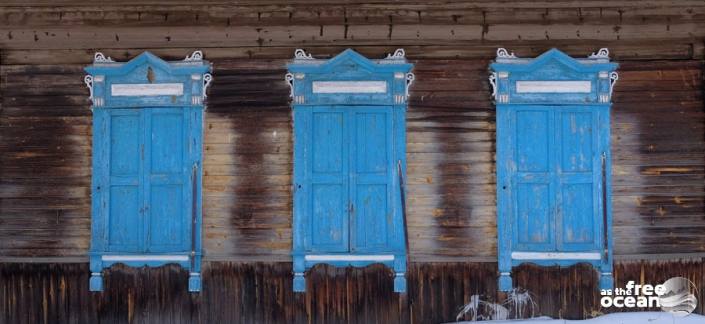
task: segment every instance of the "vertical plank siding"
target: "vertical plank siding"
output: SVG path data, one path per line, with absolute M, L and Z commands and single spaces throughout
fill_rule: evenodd
M 392 271 L 380 265 L 363 268 L 335 268 L 325 265 L 317 265 L 307 277 L 309 286 L 307 294 L 294 294 L 292 288 L 291 263 L 239 263 L 217 262 L 205 266 L 203 274 L 203 293 L 190 295 L 186 289 L 188 273 L 173 265 L 160 268 L 131 268 L 119 266 L 107 275 L 105 293 L 88 292 L 88 264 L 29 264 L 5 263 L 0 265 L 0 322 L 8 323 L 304 323 L 438 323 L 454 321 L 462 306 L 475 294 L 489 302 L 501 302 L 507 297 L 496 292 L 496 263 L 412 263 L 409 267 L 409 289 L 407 294 L 392 293 Z M 516 283 L 530 290 L 537 305 L 535 313 L 559 318 L 578 319 L 621 310 L 617 308 L 601 309 L 597 287 L 597 274 L 590 266 L 580 265 L 565 268 L 524 265 L 514 270 Z M 615 285 L 621 287 L 630 280 L 640 283 L 660 283 L 673 276 L 684 276 L 694 281 L 700 291 L 704 290 L 703 260 L 679 261 L 658 261 L 618 262 L 615 266 Z M 702 313 L 703 300 L 696 311 Z
M 675 275 L 689 276 L 705 295 L 702 255 L 705 251 L 705 122 L 703 74 L 705 6 L 701 1 L 615 1 L 495 2 L 413 2 L 394 5 L 356 1 L 336 6 L 311 2 L 244 1 L 231 5 L 213 1 L 194 4 L 183 2 L 167 7 L 155 1 L 117 5 L 86 5 L 66 0 L 52 3 L 9 0 L 0 5 L 0 261 L 56 261 L 52 264 L 0 263 L 0 322 L 258 322 L 353 322 L 432 323 L 454 320 L 458 310 L 475 293 L 500 301 L 496 291 L 495 110 L 487 80 L 488 68 L 497 47 L 506 47 L 518 56 L 531 57 L 554 46 L 578 58 L 605 46 L 620 65 L 612 112 L 613 191 L 615 279 L 618 286 L 629 280 L 656 282 Z M 349 47 L 370 58 L 382 58 L 399 46 L 405 48 L 415 72 L 407 116 L 407 192 L 410 265 L 408 295 L 393 295 L 391 272 L 377 265 L 363 269 L 336 269 L 318 265 L 310 275 L 308 294 L 294 295 L 291 290 L 291 252 L 293 130 L 288 86 L 284 83 L 285 65 L 299 46 L 319 57 L 330 57 Z M 82 68 L 91 62 L 96 49 L 122 62 L 147 50 L 166 59 L 177 60 L 199 48 L 214 65 L 214 81 L 208 93 L 204 130 L 203 237 L 205 257 L 203 293 L 191 296 L 186 291 L 187 273 L 171 266 L 157 269 L 114 268 L 106 273 L 106 292 L 89 294 L 86 252 L 89 248 L 92 115 Z M 590 317 L 600 313 L 595 274 L 590 267 L 542 268 L 527 265 L 515 270 L 516 283 L 537 295 L 541 314 L 571 318 Z M 693 260 L 672 260 L 689 255 Z

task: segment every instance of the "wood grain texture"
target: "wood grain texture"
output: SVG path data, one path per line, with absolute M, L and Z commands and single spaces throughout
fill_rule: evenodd
M 484 301 L 501 302 L 507 297 L 498 293 L 495 285 L 496 265 L 492 263 L 411 263 L 409 267 L 409 290 L 407 295 L 394 294 L 391 288 L 393 280 L 391 271 L 378 265 L 365 268 L 335 268 L 318 264 L 308 275 L 308 294 L 293 294 L 290 263 L 217 263 L 205 263 L 203 277 L 204 291 L 198 295 L 186 292 L 187 272 L 175 266 L 149 269 L 139 269 L 117 266 L 106 272 L 106 291 L 101 293 L 89 293 L 87 285 L 89 273 L 87 264 L 0 264 L 0 289 L 6 298 L 0 299 L 0 322 L 15 323 L 97 323 L 284 323 L 437 323 L 454 321 L 461 307 L 470 301 L 472 295 L 481 295 Z M 514 270 L 518 285 L 531 291 L 537 306 L 534 314 L 571 319 L 581 319 L 620 310 L 616 308 L 600 309 L 597 276 L 592 267 L 581 265 L 564 268 L 524 265 Z M 702 260 L 673 260 L 656 262 L 622 262 L 615 265 L 615 285 L 622 288 L 628 280 L 646 283 L 661 283 L 672 276 L 684 276 L 692 280 L 702 292 L 704 281 Z M 702 299 L 696 312 L 703 314 Z
M 612 126 L 615 254 L 705 252 L 705 237 L 696 234 L 703 229 L 705 146 L 702 134 L 705 123 L 702 101 L 702 66 L 698 61 L 621 62 L 620 79 L 615 90 Z M 12 65 L 2 65 L 0 89 L 4 106 L 0 115 L 2 178 L 0 182 L 2 255 L 82 255 L 88 249 L 91 122 L 86 89 L 81 85 L 81 65 Z M 490 257 L 495 255 L 494 136 L 494 108 L 489 99 L 485 60 L 416 59 L 417 83 L 413 85 L 407 119 L 408 203 L 410 250 L 413 257 L 444 256 Z M 215 59 L 215 81 L 210 91 L 205 126 L 204 161 L 204 243 L 206 255 L 268 255 L 286 259 L 291 247 L 291 215 L 292 129 L 287 86 L 282 80 L 285 60 Z
M 415 65 L 416 81 L 412 87 L 407 122 L 408 199 L 410 254 L 416 260 L 480 258 L 490 260 L 496 256 L 495 175 L 495 115 L 487 81 L 487 66 L 498 46 L 507 47 L 520 56 L 534 56 L 554 46 L 574 56 L 584 56 L 606 45 L 620 65 L 620 78 L 615 89 L 612 123 L 615 252 L 617 256 L 705 252 L 705 161 L 705 113 L 703 107 L 702 36 L 676 26 L 670 32 L 671 22 L 698 27 L 705 13 L 701 2 L 584 1 L 530 2 L 450 2 L 442 6 L 419 2 L 390 6 L 381 2 L 354 1 L 341 7 L 323 6 L 312 0 L 289 4 L 241 2 L 235 5 L 213 2 L 164 7 L 155 2 L 120 6 L 85 6 L 68 0 L 51 7 L 38 2 L 4 7 L 0 20 L 0 138 L 0 256 L 82 256 L 87 251 L 89 239 L 92 118 L 81 68 L 90 63 L 96 47 L 121 62 L 147 49 L 167 59 L 182 59 L 196 47 L 204 48 L 205 57 L 213 61 L 215 81 L 209 93 L 204 136 L 204 244 L 206 256 L 287 260 L 291 247 L 292 118 L 284 72 L 295 47 L 306 47 L 318 57 L 330 57 L 350 46 L 369 58 L 383 57 L 402 45 Z M 280 38 L 280 45 L 245 37 L 242 44 L 222 35 L 228 29 L 290 26 L 311 32 L 311 40 Z M 621 27 L 602 40 L 575 33 L 554 38 L 536 25 L 550 29 L 568 25 L 597 30 Z M 488 28 L 484 40 L 479 32 L 463 40 L 434 32 L 456 25 L 461 29 Z M 497 27 L 507 35 L 521 30 L 531 37 L 492 39 Z M 196 26 L 200 34 L 184 34 L 184 39 L 167 40 L 175 31 Z M 621 23 L 649 32 L 636 36 L 622 35 Z M 37 30 L 37 39 L 19 40 L 15 30 Z M 57 28 L 73 35 L 61 40 L 42 30 Z M 114 32 L 105 39 L 92 31 L 99 25 Z M 376 33 L 389 32 L 391 16 L 392 39 Z M 121 37 L 122 30 L 132 32 L 135 38 Z M 367 30 L 371 36 L 351 37 Z
M 667 257 L 675 253 L 705 253 L 705 111 L 703 103 L 704 5 L 702 1 L 488 1 L 417 1 L 390 4 L 383 1 L 355 0 L 337 6 L 319 0 L 277 1 L 178 1 L 169 6 L 156 0 L 111 4 L 98 2 L 88 5 L 75 0 L 0 2 L 0 257 L 48 257 L 54 263 L 84 258 L 90 241 L 91 117 L 82 68 L 90 63 L 97 49 L 122 62 L 146 50 L 175 61 L 200 48 L 214 64 L 214 82 L 207 101 L 204 152 L 204 253 L 213 260 L 243 260 L 249 263 L 206 263 L 203 294 L 190 296 L 186 291 L 187 273 L 174 267 L 151 269 L 117 268 L 109 271 L 104 295 L 88 295 L 88 264 L 0 264 L 0 322 L 349 322 L 430 323 L 454 320 L 457 309 L 476 293 L 497 301 L 496 289 L 495 112 L 487 79 L 487 66 L 498 47 L 505 47 L 526 58 L 556 47 L 577 58 L 607 46 L 620 66 L 612 113 L 614 245 L 616 258 L 634 258 L 638 261 L 616 263 L 614 272 L 617 286 L 629 280 L 659 281 L 674 275 L 686 275 L 703 288 L 703 261 L 649 262 L 639 260 Z M 261 261 L 288 261 L 291 245 L 292 119 L 284 73 L 295 48 L 305 48 L 318 57 L 331 57 L 349 47 L 370 58 L 380 58 L 404 46 L 416 74 L 407 115 L 408 198 L 410 257 L 408 296 L 393 295 L 391 273 L 379 265 L 361 269 L 314 268 L 308 295 L 291 293 L 291 264 Z M 596 275 L 587 266 L 563 269 L 523 266 L 514 270 L 516 283 L 538 294 L 541 314 L 581 319 L 601 312 L 594 296 Z M 489 263 L 467 263 L 478 258 Z
M 622 50 L 616 60 L 656 57 L 670 60 L 676 57 L 702 58 L 705 5 L 697 1 L 650 1 L 646 2 L 630 1 L 524 1 L 507 3 L 502 1 L 401 2 L 369 1 L 347 1 L 340 5 L 326 6 L 317 1 L 278 2 L 274 1 L 225 3 L 220 1 L 186 4 L 177 2 L 168 8 L 155 2 L 114 5 L 85 4 L 69 0 L 42 6 L 43 1 L 29 2 L 23 6 L 9 1 L 0 16 L 0 47 L 8 51 L 7 56 L 35 57 L 45 55 L 28 50 L 50 49 L 62 52 L 89 52 L 96 48 L 113 49 L 121 53 L 112 57 L 124 58 L 127 51 L 139 47 L 172 52 L 174 48 L 211 47 L 211 58 L 219 52 L 228 57 L 290 57 L 290 47 L 316 47 L 318 52 L 336 53 L 347 47 L 357 48 L 405 46 L 410 57 L 459 57 L 480 56 L 490 58 L 498 46 L 511 47 L 520 55 L 541 53 L 535 45 L 558 46 L 570 54 L 584 54 L 604 46 Z M 580 50 L 571 53 L 570 46 L 578 46 Z

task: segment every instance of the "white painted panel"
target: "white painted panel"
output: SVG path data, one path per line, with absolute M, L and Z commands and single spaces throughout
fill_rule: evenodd
M 387 81 L 313 81 L 313 93 L 387 93 Z
M 511 257 L 516 260 L 600 260 L 602 255 L 598 252 L 512 252 Z
M 163 96 L 174 95 L 179 96 L 183 95 L 183 83 L 163 83 L 161 84 L 113 84 L 111 87 L 112 96 Z
M 305 255 L 305 260 L 308 261 L 394 261 L 394 255 Z
M 516 81 L 516 92 L 519 93 L 591 93 L 591 81 Z
M 103 255 L 101 259 L 104 261 L 188 261 L 189 257 L 185 255 Z

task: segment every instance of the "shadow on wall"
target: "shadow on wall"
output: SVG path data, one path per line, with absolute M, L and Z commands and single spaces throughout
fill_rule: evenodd
M 485 77 L 488 61 L 484 60 L 422 60 L 415 63 L 416 81 L 412 88 L 407 120 L 408 195 L 411 253 L 416 254 L 455 256 L 491 257 L 496 255 L 496 212 L 494 155 L 495 149 L 495 118 L 494 107 L 491 101 L 488 81 Z
M 292 208 L 291 181 L 293 152 L 291 110 L 288 103 L 289 88 L 283 80 L 285 60 L 264 60 L 254 63 L 250 60 L 231 60 L 218 60 L 214 61 L 214 81 L 207 103 L 204 151 L 204 221 L 206 225 L 204 243 L 207 255 L 289 255 L 291 243 L 291 212 Z

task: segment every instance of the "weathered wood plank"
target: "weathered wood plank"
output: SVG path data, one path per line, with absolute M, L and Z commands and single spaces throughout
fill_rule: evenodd
M 408 275 L 409 288 L 406 296 L 392 293 L 392 272 L 378 265 L 360 269 L 337 269 L 323 265 L 316 266 L 308 275 L 308 294 L 294 294 L 291 287 L 292 269 L 288 262 L 231 263 L 227 262 L 211 262 L 204 265 L 204 290 L 198 297 L 188 293 L 186 287 L 188 273 L 174 265 L 146 270 L 116 266 L 107 271 L 105 292 L 100 294 L 89 293 L 87 284 L 90 272 L 87 264 L 46 264 L 0 263 L 0 288 L 7 296 L 0 305 L 0 321 L 16 323 L 31 322 L 233 322 L 243 323 L 278 322 L 296 323 L 319 322 L 343 322 L 428 323 L 453 322 L 461 307 L 470 301 L 471 296 L 478 295 L 489 302 L 502 302 L 506 297 L 497 293 L 496 281 L 497 269 L 495 263 L 410 263 Z M 582 319 L 618 309 L 600 307 L 596 273 L 591 267 L 580 265 L 567 268 L 522 265 L 513 272 L 517 285 L 529 290 L 537 307 L 535 314 L 570 319 Z M 688 277 L 701 291 L 705 282 L 702 259 L 690 260 L 670 260 L 649 262 L 619 261 L 615 263 L 615 286 L 622 287 L 628 280 L 658 285 L 674 275 Z M 695 312 L 703 313 L 700 306 Z
M 482 25 L 459 26 L 455 25 L 412 25 L 400 26 L 389 33 L 389 25 L 366 25 L 356 26 L 334 25 L 325 26 L 321 34 L 321 26 L 282 26 L 180 27 L 97 27 L 89 29 L 52 27 L 40 28 L 0 28 L 0 46 L 10 49 L 79 49 L 110 48 L 119 49 L 139 47 L 150 48 L 191 47 L 219 47 L 234 46 L 238 47 L 299 46 L 304 43 L 310 46 L 321 46 L 333 42 L 346 46 L 395 45 L 399 46 L 432 45 L 442 42 L 466 43 L 487 40 L 496 42 L 520 40 L 524 41 L 571 40 L 578 34 L 581 39 L 604 42 L 620 40 L 643 41 L 666 38 L 672 42 L 686 42 L 694 37 L 703 37 L 705 23 L 672 23 L 668 28 L 658 25 L 622 25 L 615 29 L 613 25 L 583 27 L 570 24 L 529 24 L 523 25 L 501 24 L 491 26 L 486 33 Z
M 408 180 L 410 237 L 416 237 L 411 250 L 412 255 L 494 255 L 494 226 L 494 117 L 485 79 L 487 60 L 418 60 L 418 89 L 414 88 L 407 120 L 409 173 Z M 286 87 L 278 78 L 285 60 L 230 60 L 218 65 L 214 94 L 225 99 L 216 100 L 206 118 L 205 151 L 204 216 L 210 227 L 206 226 L 208 254 L 271 253 L 286 255 L 291 234 L 275 235 L 254 231 L 235 242 L 227 237 L 253 230 L 284 229 L 290 227 L 291 135 L 291 115 L 286 103 Z M 691 192 L 702 192 L 703 162 L 701 158 L 705 148 L 702 137 L 692 136 L 703 131 L 703 110 L 698 87 L 702 87 L 700 62 L 659 61 L 623 63 L 614 114 L 613 143 L 615 147 L 615 222 L 620 225 L 668 226 L 700 224 L 702 195 L 692 196 Z M 40 80 L 52 83 L 80 83 L 81 65 L 42 65 L 4 65 L 1 74 L 7 76 L 0 89 L 17 99 L 0 115 L 0 130 L 7 142 L 0 146 L 5 164 L 0 190 L 5 214 L 36 213 L 37 217 L 61 211 L 63 224 L 87 224 L 90 171 L 90 114 L 70 118 L 78 108 L 87 113 L 85 97 L 73 87 L 55 88 L 56 94 L 31 85 Z M 648 253 L 653 244 L 661 244 L 660 252 L 675 248 L 671 245 L 663 245 L 663 236 L 657 234 L 651 242 L 617 240 L 619 253 Z M 255 100 L 263 88 L 277 89 L 281 99 L 251 107 L 240 99 Z M 14 229 L 31 229 L 31 225 L 23 226 L 20 219 L 7 217 L 4 222 Z M 52 226 L 50 218 L 44 218 L 33 233 L 43 233 Z M 70 98 L 72 106 L 56 106 L 56 96 Z M 689 251 L 699 251 L 698 242 L 692 242 L 683 247 Z M 442 102 L 460 102 L 459 108 L 444 108 Z M 448 91 L 444 85 L 457 84 L 457 91 Z M 649 87 L 650 80 L 661 80 L 658 87 Z M 74 183 L 80 187 L 56 187 L 63 183 Z M 52 136 L 53 144 L 37 133 Z M 20 102 L 27 96 L 35 96 L 32 101 Z M 67 176 L 82 178 L 66 182 Z M 467 244 L 476 239 L 484 244 Z M 85 241 L 74 246 L 87 246 Z M 659 134 L 661 128 L 670 130 Z

